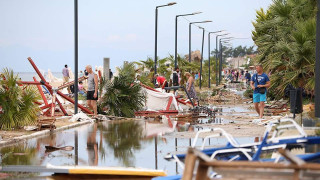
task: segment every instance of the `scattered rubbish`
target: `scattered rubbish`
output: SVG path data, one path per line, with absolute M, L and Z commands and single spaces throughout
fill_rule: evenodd
M 8 178 L 10 175 L 6 173 L 0 173 L 0 178 Z
M 29 155 L 26 153 L 13 153 L 13 155 L 20 156 Z
M 81 112 L 80 113 L 73 115 L 71 119 L 70 118 L 69 122 L 84 121 L 89 120 L 92 122 L 94 122 L 94 120 L 93 119 L 89 117 L 85 114 Z
M 59 150 L 70 151 L 74 149 L 74 147 L 72 146 L 56 147 L 52 146 L 45 146 L 46 150 L 46 152 L 51 152 Z
M 37 130 L 41 130 L 43 128 L 50 128 L 48 129 L 52 130 L 56 128 L 55 124 L 56 118 L 52 117 L 43 117 L 39 119 L 37 125 Z

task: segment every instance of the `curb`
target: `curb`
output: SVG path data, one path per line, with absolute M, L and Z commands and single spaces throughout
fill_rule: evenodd
M 10 140 L 4 141 L 0 141 L 0 148 L 7 146 L 8 146 L 19 143 L 24 142 L 29 139 L 36 137 L 38 137 L 54 133 L 64 130 L 69 129 L 80 126 L 91 123 L 93 121 L 89 120 L 85 120 L 87 121 L 84 121 L 68 125 L 57 128 L 51 131 L 49 130 L 45 130 L 36 132 L 28 135 L 24 135 L 17 137 L 14 138 Z

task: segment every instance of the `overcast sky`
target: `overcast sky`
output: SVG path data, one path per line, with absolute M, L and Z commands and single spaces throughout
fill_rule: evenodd
M 8 67 L 17 72 L 34 72 L 26 57 L 31 56 L 40 69 L 46 70 L 50 69 L 55 72 L 60 72 L 65 63 L 73 69 L 74 59 L 74 0 L 0 0 L 0 68 Z M 123 61 L 144 60 L 148 57 L 154 57 L 154 32 L 155 6 L 165 4 L 171 1 L 159 0 L 79 0 L 79 70 L 84 68 L 86 64 L 97 65 L 103 65 L 103 57 L 110 57 L 112 69 L 122 65 Z M 273 0 L 176 0 L 177 4 L 169 7 L 159 8 L 158 37 L 158 54 L 161 58 L 174 53 L 175 15 L 202 11 L 202 14 L 186 17 L 190 21 L 212 20 L 214 22 L 202 25 L 209 31 L 225 29 L 234 37 L 251 37 L 252 22 L 255 18 L 255 11 L 261 8 L 267 8 Z M 181 17 L 178 22 L 178 53 L 183 55 L 188 53 L 188 21 Z M 192 50 L 201 50 L 202 30 L 196 27 L 192 27 Z M 233 46 L 244 45 L 249 46 L 253 45 L 253 41 L 249 39 L 233 40 Z M 205 39 L 204 58 L 207 59 L 207 33 Z M 211 48 L 215 45 L 213 37 Z

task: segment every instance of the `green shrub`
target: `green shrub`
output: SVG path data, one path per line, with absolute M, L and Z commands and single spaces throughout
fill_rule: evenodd
M 133 66 L 129 63 L 124 65 L 119 71 L 119 77 L 114 77 L 113 81 L 107 81 L 107 82 L 104 88 L 105 92 L 102 96 L 101 100 L 99 103 L 99 112 L 105 107 L 109 108 L 108 109 L 108 114 L 123 117 L 134 117 L 134 112 L 140 110 L 144 106 L 145 96 L 141 91 L 141 85 L 134 83 L 134 77 L 133 72 L 129 72 L 131 68 L 126 66 Z
M 40 100 L 40 95 L 37 91 L 33 86 L 27 86 L 24 90 L 21 86 L 17 86 L 18 76 L 14 74 L 12 70 L 4 69 L 3 72 L 3 76 L 6 78 L 0 80 L 0 105 L 2 108 L 2 112 L 0 115 L 0 129 L 6 130 L 10 130 L 13 128 L 20 128 L 24 126 L 33 124 L 37 119 L 37 115 L 40 109 L 34 102 Z

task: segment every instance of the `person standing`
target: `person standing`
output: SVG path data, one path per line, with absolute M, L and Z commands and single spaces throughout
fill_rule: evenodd
M 238 82 L 239 75 L 239 71 L 240 70 L 236 71 L 236 82 Z
M 263 116 L 265 103 L 267 97 L 266 96 L 267 92 L 267 88 L 269 88 L 271 83 L 270 82 L 269 77 L 263 72 L 263 68 L 262 65 L 257 65 L 256 68 L 257 73 L 254 74 L 251 79 L 250 84 L 251 88 L 254 90 L 253 95 L 253 101 L 255 108 L 256 112 L 258 113 L 260 118 L 264 117 Z
M 173 72 L 171 76 L 172 81 L 172 85 L 175 86 L 179 86 L 179 78 L 180 80 L 179 75 L 179 69 L 180 68 L 176 67 Z
M 246 83 L 248 86 L 251 80 L 251 75 L 248 71 L 248 69 L 245 74 Z
M 111 69 L 109 69 L 109 79 L 110 81 L 113 77 L 113 73 Z
M 98 115 L 97 114 L 97 109 L 98 91 L 98 75 L 93 72 L 91 64 L 86 66 L 86 71 L 88 72 L 88 76 L 87 83 L 88 81 L 87 95 L 87 103 L 90 108 L 93 109 L 94 113 L 94 116 Z
M 198 99 L 195 89 L 194 84 L 194 79 L 189 72 L 187 72 L 184 74 L 187 79 L 186 88 L 188 93 L 190 97 L 193 101 L 194 102 L 196 102 Z
M 193 79 L 197 80 L 199 77 L 199 73 L 197 71 L 195 74 L 195 78 Z
M 69 81 L 70 76 L 68 66 L 66 63 L 65 68 L 64 67 L 62 71 L 63 77 L 63 84 L 70 82 Z M 71 94 L 70 86 L 67 87 L 68 93 L 69 94 Z
M 180 68 L 176 67 L 171 75 L 170 79 L 172 80 L 172 86 L 179 86 L 180 84 L 179 69 Z M 176 94 L 176 89 L 174 89 L 174 94 Z
M 81 70 L 79 74 L 79 77 L 83 77 L 84 75 L 83 71 Z

